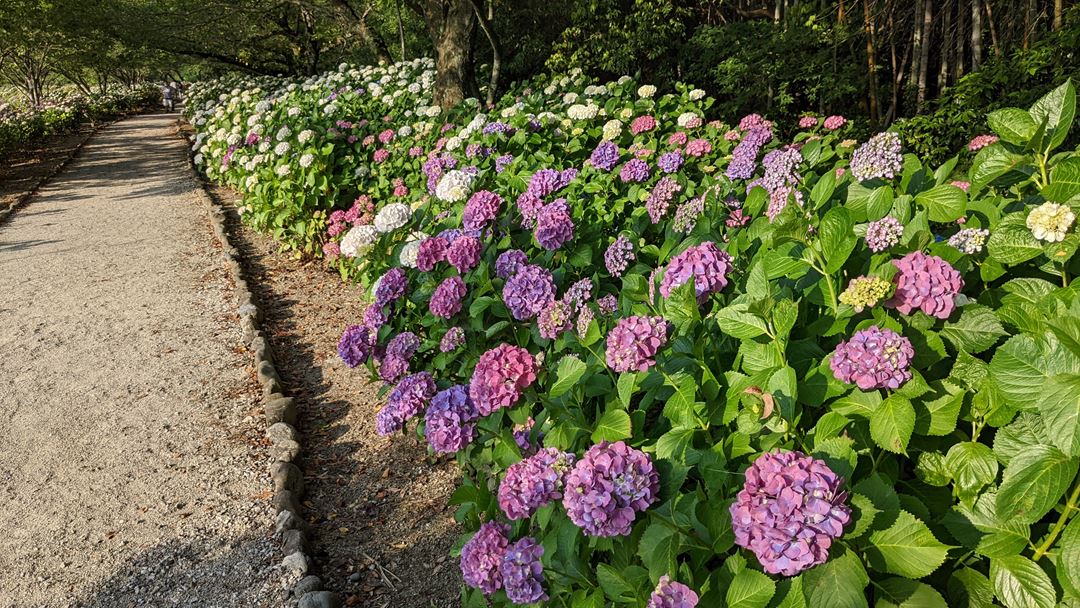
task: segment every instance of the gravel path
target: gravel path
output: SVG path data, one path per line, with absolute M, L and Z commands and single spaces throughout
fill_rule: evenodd
M 258 607 L 284 605 L 282 576 L 275 568 L 266 453 L 258 415 L 259 396 L 239 330 L 232 287 L 185 161 L 185 145 L 174 134 L 175 115 L 150 115 L 120 121 L 97 134 L 70 165 L 0 228 L 0 514 L 0 607 L 85 606 L 120 608 L 130 606 Z

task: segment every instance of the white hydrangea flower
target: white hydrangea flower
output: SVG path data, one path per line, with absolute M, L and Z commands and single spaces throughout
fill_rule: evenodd
M 578 99 L 578 94 L 574 92 L 568 92 L 563 97 L 563 104 L 568 105 L 576 103 Z
M 628 83 L 632 80 L 630 76 L 626 75 L 622 75 L 617 81 L 617 84 L 621 86 L 622 85 L 624 85 Z
M 441 200 L 447 202 L 458 202 L 464 200 L 470 193 L 473 177 L 469 174 L 461 170 L 450 170 L 442 176 L 436 187 L 436 197 Z
M 265 100 L 258 103 L 255 108 L 258 113 L 263 113 L 269 110 L 271 106 L 271 102 Z
M 204 162 L 204 158 L 202 154 L 196 154 L 194 157 L 194 163 L 197 165 L 202 165 Z
M 264 154 L 257 154 L 252 158 L 252 162 L 256 165 L 262 164 L 265 160 L 266 158 Z
M 692 112 L 684 112 L 677 117 L 677 123 L 680 128 L 685 128 L 693 121 L 698 118 L 696 114 Z
M 415 95 L 420 93 L 422 89 L 421 85 L 417 83 L 413 83 L 407 86 L 408 92 Z
M 621 135 L 623 127 L 622 122 L 617 119 L 613 119 L 606 122 L 603 127 L 602 138 L 606 140 L 613 140 L 617 138 Z
M 690 100 L 695 101 L 701 100 L 705 97 L 706 93 L 703 89 L 695 88 L 689 92 L 688 96 Z
M 254 188 L 258 183 L 258 175 L 249 175 L 245 181 L 245 189 L 250 191 L 254 189 Z
M 657 90 L 656 86 L 650 85 L 642 85 L 637 91 L 638 96 L 642 98 L 652 98 L 655 94 Z
M 361 178 L 369 174 L 369 168 L 365 165 L 360 165 L 355 169 L 354 174 L 354 178 Z
M 445 146 L 447 150 L 452 151 L 461 148 L 463 142 L 461 137 L 455 136 L 447 139 Z
M 595 118 L 599 110 L 599 107 L 591 103 L 585 104 L 575 104 L 570 106 L 567 111 L 568 117 L 575 120 L 586 120 Z
M 282 126 L 277 132 L 275 137 L 279 142 L 289 137 L 292 133 L 290 129 L 286 126 Z
M 230 133 L 227 138 L 226 142 L 229 146 L 233 146 L 238 145 L 242 138 L 241 134 L 235 133 Z
M 386 233 L 397 229 L 405 225 L 411 217 L 411 210 L 408 205 L 401 203 L 392 203 L 379 210 L 374 219 L 374 225 L 379 232 Z
M 634 114 L 633 108 L 624 108 L 620 111 L 619 116 L 623 119 L 630 119 Z
M 289 174 L 291 170 L 289 165 L 283 164 L 276 167 L 275 171 L 276 175 L 280 177 L 284 177 Z
M 545 95 L 550 96 L 554 94 L 558 88 L 553 84 L 546 87 L 545 86 L 544 93 Z
M 261 123 L 257 123 L 251 127 L 251 132 L 257 135 L 261 135 L 265 129 L 265 125 Z
M 276 145 L 274 149 L 274 153 L 279 156 L 283 156 L 289 152 L 290 148 L 290 143 L 282 141 Z
M 301 108 L 294 106 L 288 109 L 287 112 L 288 117 L 297 117 L 301 112 Z
M 378 239 L 378 231 L 373 225 L 358 225 L 351 228 L 343 238 L 340 244 L 340 250 L 342 254 L 348 257 L 356 257 L 368 249 Z
M 398 129 L 397 134 L 400 137 L 407 137 L 413 134 L 413 128 L 408 125 L 403 125 Z
M 399 261 L 401 265 L 410 268 L 415 268 L 417 263 L 417 259 L 422 239 L 413 238 L 404 244 L 399 255 Z
M 1052 242 L 1058 242 L 1063 241 L 1076 218 L 1075 214 L 1069 206 L 1059 204 L 1051 202 L 1046 202 L 1032 210 L 1027 217 L 1026 224 L 1036 239 Z
M 328 116 L 334 114 L 338 108 L 336 104 L 331 103 L 327 104 L 323 110 L 323 113 Z
M 300 167 L 306 168 L 310 167 L 313 163 L 315 158 L 313 154 L 309 153 L 305 153 L 300 157 L 299 161 Z
M 302 144 L 310 142 L 314 137 L 314 131 L 309 129 L 305 129 L 298 134 L 298 141 Z

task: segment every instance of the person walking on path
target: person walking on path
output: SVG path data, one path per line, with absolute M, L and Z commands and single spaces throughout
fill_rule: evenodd
M 165 84 L 162 88 L 163 105 L 171 112 L 175 111 L 174 98 L 174 88 L 169 84 Z

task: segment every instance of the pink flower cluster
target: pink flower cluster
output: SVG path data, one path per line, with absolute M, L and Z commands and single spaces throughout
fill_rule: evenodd
M 964 285 L 963 277 L 950 264 L 941 258 L 916 251 L 891 262 L 900 271 L 895 276 L 896 292 L 884 305 L 897 309 L 905 315 L 921 310 L 928 315 L 942 319 L 947 319 L 955 308 L 955 298 L 961 291 Z
M 526 349 L 503 343 L 481 355 L 475 367 L 469 386 L 470 396 L 481 416 L 486 416 L 499 409 L 513 406 L 521 398 L 522 392 L 536 380 L 537 366 L 535 359 Z
M 659 477 L 648 455 L 621 442 L 610 443 L 605 441 L 592 446 L 576 464 L 567 476 L 563 493 L 563 504 L 571 521 L 583 530 L 586 535 L 602 537 L 624 536 L 629 534 L 637 513 L 645 510 L 658 499 Z
M 697 246 L 691 247 L 671 259 L 661 281 L 660 292 L 667 299 L 673 290 L 693 278 L 695 282 L 695 291 L 699 301 L 710 293 L 721 291 L 728 284 L 727 275 L 732 269 L 732 258 L 726 251 L 722 251 L 712 241 L 706 241 Z
M 531 456 L 511 465 L 507 470 L 498 490 L 498 503 L 504 514 L 513 521 L 530 517 L 540 508 L 562 497 L 563 478 L 575 461 L 574 453 L 562 452 L 555 448 L 544 448 Z
M 660 349 L 667 344 L 668 324 L 664 317 L 629 316 L 620 320 L 607 336 L 606 361 L 609 367 L 616 372 L 646 371 L 656 363 L 654 358 Z

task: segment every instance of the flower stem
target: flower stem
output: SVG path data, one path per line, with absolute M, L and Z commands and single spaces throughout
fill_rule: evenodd
M 1080 474 L 1074 482 L 1074 487 L 1062 512 L 1047 538 L 1035 551 L 1033 557 L 1033 561 L 1037 561 L 1046 554 L 1049 549 L 1057 539 L 1065 525 L 1071 513 L 1077 506 L 1080 501 Z

